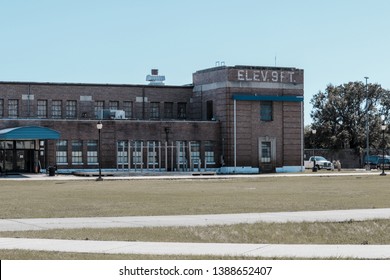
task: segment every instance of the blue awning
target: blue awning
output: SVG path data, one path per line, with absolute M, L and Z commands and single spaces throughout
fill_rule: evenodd
M 27 126 L 25 127 L 21 127 L 9 128 L 1 130 L 0 131 L 0 140 L 46 140 L 59 139 L 60 137 L 60 133 L 54 130 L 45 127 L 33 126 Z
M 267 101 L 286 102 L 303 102 L 305 97 L 301 96 L 285 96 L 263 95 L 246 95 L 234 94 L 232 98 L 235 100 L 242 101 Z

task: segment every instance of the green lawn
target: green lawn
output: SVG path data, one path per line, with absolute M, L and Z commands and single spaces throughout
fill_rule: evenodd
M 390 176 L 357 176 L 325 177 L 293 177 L 263 178 L 208 180 L 201 179 L 193 180 L 133 180 L 115 181 L 105 180 L 101 182 L 91 181 L 0 181 L 0 218 L 36 218 L 69 217 L 116 216 L 153 215 L 195 214 L 237 213 L 318 210 L 372 208 L 390 208 Z
M 167 180 L 106 180 L 99 182 L 89 180 L 75 181 L 0 181 L 0 218 L 31 218 L 113 216 L 234 213 L 346 209 L 369 208 L 390 208 L 390 176 L 358 176 L 328 177 L 325 172 L 323 177 L 263 177 L 223 179 Z M 290 223 L 284 224 L 266 223 L 200 227 L 111 229 L 83 229 L 13 232 L 0 232 L 1 237 L 55 238 L 66 239 L 193 242 L 269 243 L 328 244 L 390 244 L 390 220 L 376 220 L 360 222 L 352 221 L 340 223 Z M 198 258 L 195 256 L 152 256 L 89 254 L 77 254 L 15 250 L 0 250 L 0 259 L 152 259 L 156 258 L 171 259 Z

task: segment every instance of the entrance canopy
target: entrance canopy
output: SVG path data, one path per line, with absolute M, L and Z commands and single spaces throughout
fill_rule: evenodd
M 21 127 L 9 128 L 1 130 L 0 131 L 0 140 L 46 140 L 59 139 L 60 137 L 60 133 L 54 130 L 45 127 L 33 126 L 24 126 L 26 127 Z

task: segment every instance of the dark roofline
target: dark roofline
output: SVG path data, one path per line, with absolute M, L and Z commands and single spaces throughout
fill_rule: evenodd
M 51 82 L 29 82 L 21 81 L 23 82 L 11 81 L 0 81 L 0 85 L 29 85 L 50 86 L 78 86 L 99 87 L 131 87 L 144 88 L 142 87 L 149 88 L 192 88 L 194 84 L 188 84 L 180 86 L 172 85 L 159 85 L 137 84 L 113 84 L 87 83 L 83 83 Z

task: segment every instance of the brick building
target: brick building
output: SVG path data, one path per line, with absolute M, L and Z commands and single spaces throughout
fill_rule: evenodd
M 168 86 L 163 84 L 163 78 L 154 70 L 147 77 L 149 85 L 89 84 L 17 82 L 0 82 L 0 166 L 3 172 L 34 172 L 55 165 L 62 170 L 97 169 L 99 161 L 99 143 L 102 169 L 183 171 L 213 169 L 224 167 L 227 172 L 238 172 L 242 166 L 257 168 L 261 172 L 272 172 L 281 166 L 303 166 L 303 70 L 292 68 L 237 66 L 222 66 L 199 71 L 193 74 L 193 84 L 182 86 Z M 100 141 L 97 125 L 100 120 L 103 125 Z

